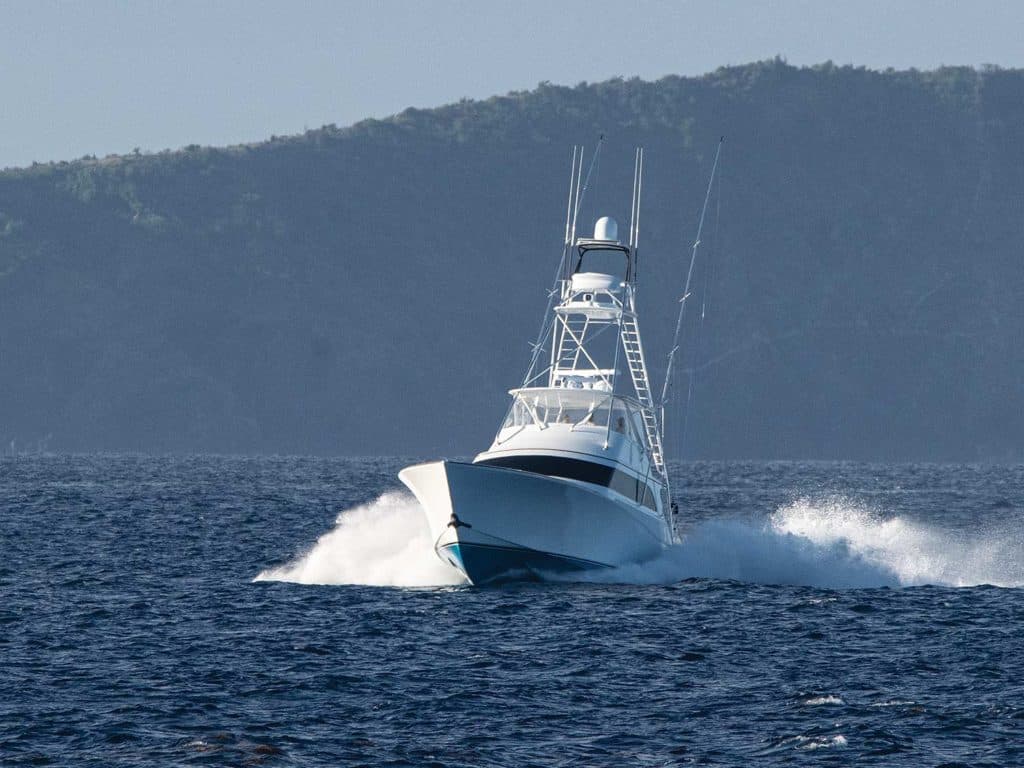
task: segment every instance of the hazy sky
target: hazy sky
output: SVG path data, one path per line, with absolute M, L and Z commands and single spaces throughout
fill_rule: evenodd
M 391 2 L 112 1 L 0 0 L 0 167 L 93 154 L 176 148 L 192 143 L 221 145 L 256 140 L 331 123 L 346 125 L 368 116 L 383 117 L 411 106 L 424 107 L 533 87 L 543 79 L 561 84 L 637 75 L 650 80 L 666 74 L 699 74 L 718 67 L 781 55 L 795 65 L 830 60 L 874 67 L 929 68 L 945 64 L 1024 66 L 1024 2 L 985 0 L 762 0 L 676 0 L 672 2 L 521 0 L 514 2 L 446 0 Z

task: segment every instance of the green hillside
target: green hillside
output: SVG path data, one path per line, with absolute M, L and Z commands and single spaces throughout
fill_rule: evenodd
M 685 362 L 695 373 L 686 456 L 713 457 L 979 460 L 1024 458 L 1024 248 L 1024 71 L 952 68 L 929 72 L 879 72 L 847 67 L 798 68 L 772 61 L 719 70 L 702 77 L 555 86 L 338 127 L 331 126 L 254 145 L 79 160 L 0 172 L 0 446 L 12 449 L 369 454 L 465 455 L 486 447 L 527 361 L 561 245 L 570 145 L 607 137 L 584 217 L 587 226 L 601 213 L 627 220 L 633 145 L 643 144 L 648 161 L 641 240 L 641 322 L 659 379 L 717 137 L 728 136 L 691 307 L 705 307 L 704 327 L 688 326 Z

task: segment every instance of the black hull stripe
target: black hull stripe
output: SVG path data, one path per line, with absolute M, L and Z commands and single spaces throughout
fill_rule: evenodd
M 593 462 L 556 456 L 530 455 L 493 457 L 475 463 L 482 465 L 493 466 L 519 470 L 536 474 L 577 480 L 608 488 L 652 510 L 657 511 L 654 490 L 643 481 L 613 467 Z

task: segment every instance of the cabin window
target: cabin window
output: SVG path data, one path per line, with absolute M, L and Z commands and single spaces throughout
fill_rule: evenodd
M 622 403 L 617 401 L 615 406 L 612 411 L 612 429 L 616 432 L 621 433 L 633 441 L 643 445 L 644 443 L 640 436 L 643 433 L 637 431 L 637 420 L 642 424 L 642 418 L 630 408 L 629 409 Z
M 522 427 L 526 425 L 535 423 L 533 418 L 525 404 L 521 400 L 516 399 L 505 420 L 502 427 L 504 429 L 514 427 Z

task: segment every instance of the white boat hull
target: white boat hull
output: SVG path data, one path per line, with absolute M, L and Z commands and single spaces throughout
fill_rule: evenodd
M 464 573 L 471 583 L 478 584 L 513 578 L 541 578 L 548 573 L 604 568 L 653 559 L 672 541 L 667 523 L 655 512 L 636 504 L 601 486 L 513 469 L 448 461 L 440 461 L 407 467 L 398 474 L 424 507 L 437 555 Z

